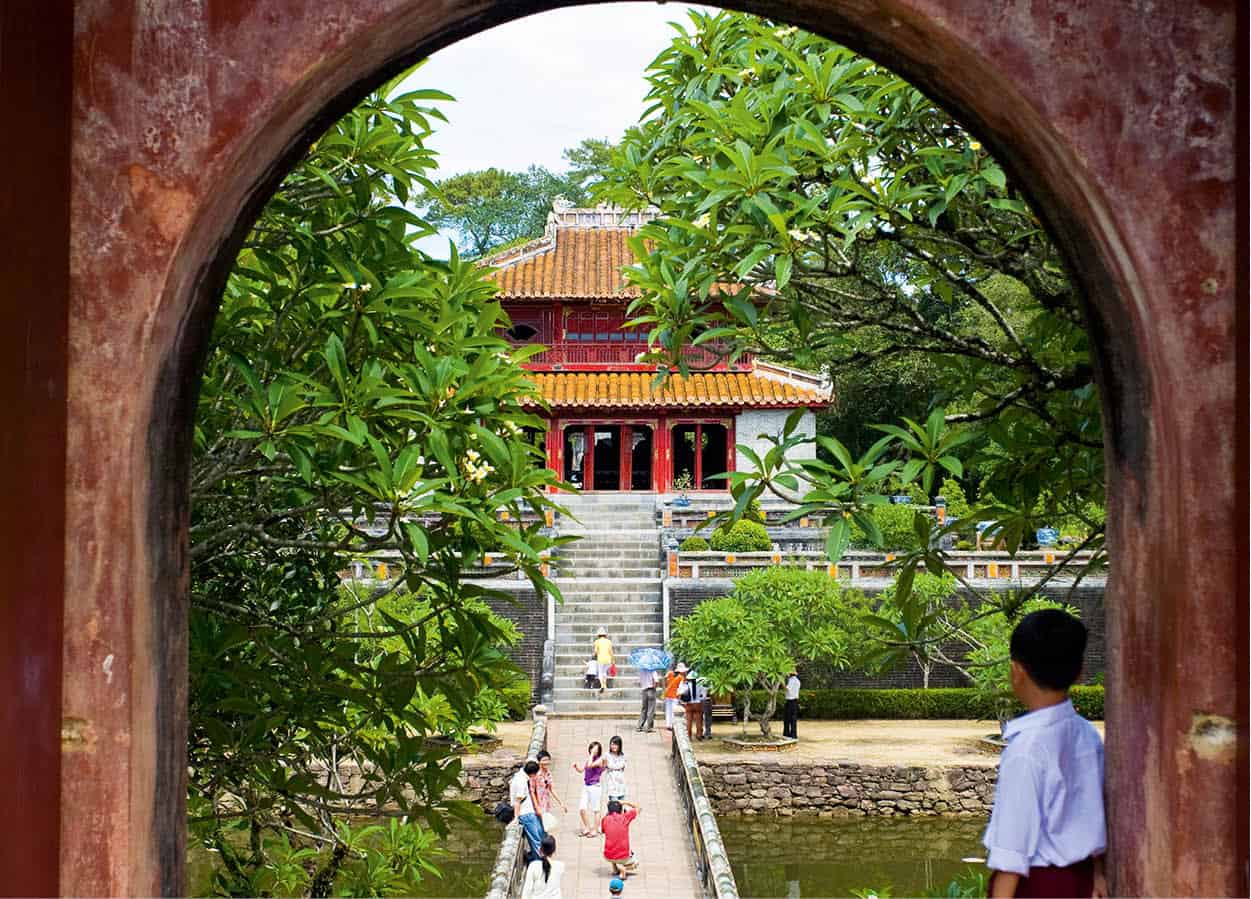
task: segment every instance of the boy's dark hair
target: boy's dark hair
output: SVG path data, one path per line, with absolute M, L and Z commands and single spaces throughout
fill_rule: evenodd
M 1067 690 L 1080 676 L 1087 639 L 1087 630 L 1080 620 L 1059 609 L 1044 609 L 1027 614 L 1015 627 L 1010 638 L 1010 658 L 1020 663 L 1031 679 L 1040 687 L 1055 690 Z
M 620 801 L 614 800 L 608 801 L 607 810 L 609 814 L 617 814 L 623 812 L 623 807 Z
M 546 750 L 542 750 L 538 752 L 536 757 L 539 762 L 543 760 L 552 758 L 551 753 Z
M 532 759 L 525 762 L 523 769 L 527 775 L 533 775 L 538 773 L 540 769 L 539 763 Z

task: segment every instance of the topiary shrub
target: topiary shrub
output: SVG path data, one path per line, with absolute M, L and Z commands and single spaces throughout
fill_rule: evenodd
M 679 546 L 680 551 L 687 552 L 699 552 L 709 550 L 709 541 L 700 535 L 693 535 L 684 539 Z
M 876 547 L 858 524 L 852 523 L 851 544 L 854 548 L 866 549 L 881 549 L 891 551 L 909 551 L 920 548 L 913 524 L 913 519 L 918 510 L 915 506 L 890 504 L 873 506 L 871 514 L 882 533 L 883 542 L 881 547 Z
M 727 530 L 723 527 L 713 530 L 710 543 L 712 549 L 721 552 L 740 552 L 767 551 L 772 548 L 772 542 L 764 525 L 758 522 L 742 519 Z
M 744 519 L 764 524 L 766 520 L 760 501 L 757 499 L 752 499 L 749 503 L 744 513 Z

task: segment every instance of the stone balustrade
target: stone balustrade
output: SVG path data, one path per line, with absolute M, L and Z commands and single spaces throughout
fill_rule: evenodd
M 510 899 L 519 895 L 525 868 L 523 855 L 525 842 L 520 825 L 514 820 L 506 827 L 491 875 L 490 885 L 485 899 Z M 534 759 L 547 745 L 547 708 L 543 705 L 536 705 L 533 710 L 533 722 L 532 733 L 526 756 Z M 516 771 L 515 767 L 509 775 Z
M 738 891 L 726 850 L 717 825 L 713 807 L 705 790 L 698 764 L 686 730 L 684 708 L 679 704 L 675 709 L 675 717 L 671 758 L 673 770 L 686 814 L 695 857 L 697 873 L 708 895 L 716 899 L 738 899 Z

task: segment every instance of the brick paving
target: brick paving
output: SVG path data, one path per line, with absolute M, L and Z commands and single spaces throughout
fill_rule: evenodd
M 603 857 L 603 837 L 579 838 L 580 823 L 577 810 L 582 786 L 582 775 L 572 769 L 571 762 L 584 762 L 586 747 L 593 739 L 602 742 L 606 752 L 610 736 L 621 735 L 626 756 L 627 800 L 643 807 L 631 828 L 631 846 L 639 860 L 639 871 L 626 880 L 624 899 L 695 899 L 704 895 L 695 871 L 681 800 L 671 768 L 669 733 L 659 726 L 652 735 L 635 732 L 636 720 L 553 718 L 549 720 L 548 749 L 553 755 L 554 788 L 569 808 L 556 835 L 557 856 L 567 864 L 562 887 L 563 899 L 607 899 L 611 868 Z

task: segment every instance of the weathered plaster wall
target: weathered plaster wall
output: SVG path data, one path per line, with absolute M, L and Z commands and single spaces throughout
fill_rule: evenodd
M 762 458 L 773 446 L 768 439 L 762 439 L 760 435 L 780 436 L 791 410 L 760 409 L 744 411 L 736 416 L 735 427 L 735 444 L 748 446 Z M 803 415 L 796 432 L 806 437 L 815 436 L 815 414 L 808 412 Z M 815 444 L 804 444 L 793 449 L 788 455 L 792 459 L 815 458 Z M 755 466 L 741 450 L 736 450 L 736 471 L 752 470 Z
M 1246 106 L 1235 64 L 1238 6 L 1231 2 L 1110 4 L 1070 0 L 745 0 L 745 5 L 845 41 L 893 66 L 952 107 L 1025 186 L 1086 287 L 1108 435 L 1111 543 L 1119 565 L 1108 587 L 1108 765 L 1114 888 L 1126 893 L 1245 894 L 1247 805 L 1246 338 L 1245 296 L 1235 284 L 1245 240 L 1236 239 L 1238 153 L 1246 150 L 1234 113 Z M 179 893 L 182 884 L 185 709 L 186 475 L 199 357 L 233 241 L 301 147 L 372 84 L 433 48 L 546 3 L 422 0 L 219 0 L 209 3 L 84 0 L 75 6 L 70 172 L 45 195 L 70 197 L 68 367 L 14 388 L 29 410 L 66 394 L 67 458 L 63 482 L 26 456 L 4 474 L 10 487 L 40 486 L 29 507 L 64 507 L 67 524 L 11 544 L 16 560 L 62 556 L 66 583 L 37 585 L 20 601 L 42 612 L 34 622 L 6 607 L 3 624 L 38 630 L 64 622 L 62 800 L 56 813 L 55 779 L 24 780 L 4 794 L 4 811 L 43 807 L 48 817 L 5 817 L 61 848 L 59 873 L 41 868 L 41 889 L 95 895 Z M 55 347 L 59 323 L 42 307 L 64 296 L 24 279 L 5 338 L 15 354 L 39 328 Z M 56 670 L 54 643 L 23 642 L 0 690 L 14 696 L 32 671 Z M 62 16 L 28 11 L 55 67 L 67 27 Z M 32 155 L 64 153 L 66 134 L 25 134 Z M 46 745 L 60 736 L 34 717 L 35 734 L 10 730 L 4 740 Z M 26 229 L 28 214 L 3 206 L 5 232 Z M 52 233 L 41 246 L 65 249 Z

